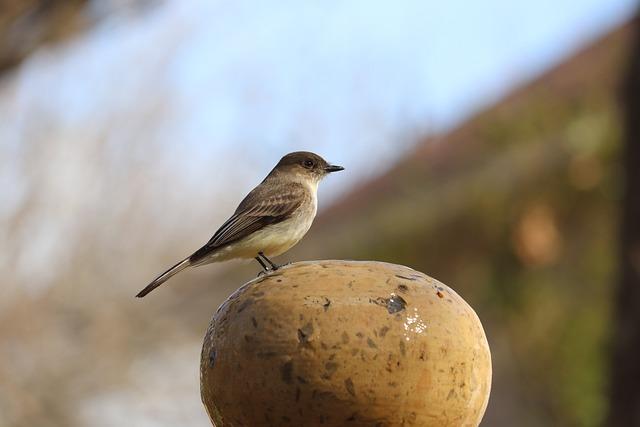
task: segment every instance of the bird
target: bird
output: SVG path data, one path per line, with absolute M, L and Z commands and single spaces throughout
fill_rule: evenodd
M 299 151 L 284 155 L 262 182 L 258 185 L 242 200 L 233 214 L 214 234 L 208 242 L 189 256 L 180 261 L 156 278 L 135 296 L 142 298 L 172 277 L 187 268 L 234 259 L 255 259 L 262 267 L 261 274 L 277 270 L 280 266 L 271 261 L 269 257 L 275 257 L 287 251 L 301 240 L 311 226 L 317 211 L 317 190 L 319 182 L 330 173 L 345 170 L 342 166 L 332 165 L 318 155 L 311 152 Z

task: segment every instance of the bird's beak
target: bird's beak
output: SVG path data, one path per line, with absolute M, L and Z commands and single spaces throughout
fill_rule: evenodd
M 324 168 L 324 170 L 328 173 L 330 173 L 344 170 L 344 167 L 335 165 L 329 165 Z

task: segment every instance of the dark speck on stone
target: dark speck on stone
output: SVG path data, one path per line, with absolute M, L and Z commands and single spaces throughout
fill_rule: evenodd
M 334 393 L 330 391 L 324 391 L 314 390 L 312 393 L 312 399 L 327 400 L 332 400 L 336 399 L 336 397 Z
M 344 330 L 341 336 L 342 342 L 343 344 L 347 344 L 349 341 L 349 337 L 348 335 Z
M 384 326 L 380 329 L 379 334 L 379 336 L 382 337 L 384 337 L 389 330 L 389 328 L 388 326 Z
M 266 359 L 273 357 L 277 355 L 277 353 L 272 351 L 267 351 L 265 352 L 260 352 L 256 353 L 257 358 Z
M 401 284 L 397 286 L 398 291 L 404 293 L 406 293 L 408 291 L 408 287 L 406 285 L 402 284 Z
M 216 350 L 212 348 L 209 354 L 209 367 L 214 367 L 217 355 Z
M 389 299 L 387 303 L 387 309 L 389 313 L 389 314 L 393 314 L 403 310 L 405 309 L 407 304 L 405 300 L 400 296 L 396 295 L 392 295 Z
M 325 301 L 323 305 L 324 311 L 326 312 L 329 308 L 330 304 L 331 306 L 331 301 L 327 298 L 325 296 Z
M 377 348 L 377 346 L 374 341 L 370 338 L 367 338 L 367 345 L 371 348 Z
M 335 362 L 328 362 L 325 364 L 325 368 L 329 377 L 337 370 L 338 366 Z
M 391 314 L 397 313 L 405 309 L 407 304 L 405 300 L 400 296 L 393 294 L 390 298 L 386 298 L 380 297 L 373 299 L 369 298 L 369 302 L 378 305 L 386 307 L 390 315 Z
M 246 300 L 238 307 L 237 312 L 238 313 L 242 312 L 245 309 L 252 304 L 253 304 L 254 300 L 251 298 L 249 298 Z
M 283 382 L 289 384 L 292 382 L 293 362 L 289 361 L 282 365 L 281 370 L 281 374 Z
M 256 319 L 255 317 L 251 317 L 251 320 L 254 327 L 257 327 L 258 324 Z
M 345 380 L 345 386 L 349 394 L 355 397 L 355 390 L 353 382 L 351 378 L 350 377 Z
M 394 275 L 397 277 L 405 280 L 414 281 L 417 279 L 413 277 L 408 277 L 401 275 Z
M 308 342 L 309 341 L 309 337 L 312 335 L 314 330 L 311 322 L 306 323 L 302 328 L 298 329 L 298 340 L 299 342 L 304 344 Z

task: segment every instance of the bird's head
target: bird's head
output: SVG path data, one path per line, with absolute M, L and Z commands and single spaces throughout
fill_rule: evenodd
M 342 166 L 332 165 L 330 164 L 320 156 L 311 152 L 300 151 L 287 154 L 281 159 L 272 172 L 284 173 L 291 174 L 316 181 L 320 180 L 330 173 L 340 171 L 344 169 Z

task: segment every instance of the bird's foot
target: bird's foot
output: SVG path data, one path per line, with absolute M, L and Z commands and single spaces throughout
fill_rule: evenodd
M 257 276 L 258 277 L 262 277 L 266 275 L 268 275 L 277 270 L 277 267 L 276 269 L 272 268 L 267 268 L 269 269 L 264 269 L 259 272 Z
M 277 271 L 280 266 L 276 264 L 267 257 L 265 255 L 262 251 L 258 253 L 259 256 L 255 258 L 257 259 L 263 267 L 264 271 L 265 270 Z M 264 262 L 260 259 L 260 257 L 265 261 L 271 266 L 271 269 L 265 266 Z

